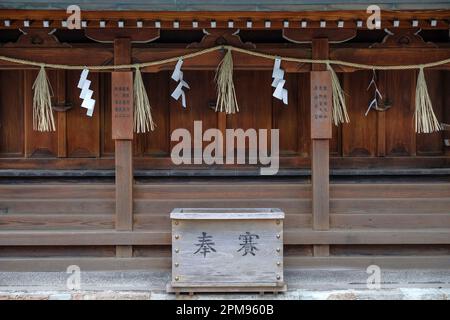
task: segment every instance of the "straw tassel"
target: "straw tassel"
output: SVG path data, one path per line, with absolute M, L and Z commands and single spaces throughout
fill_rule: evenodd
M 233 65 L 232 54 L 229 48 L 223 59 L 218 66 L 216 73 L 215 80 L 217 85 L 217 89 L 218 93 L 216 105 L 216 111 L 224 112 L 225 110 L 226 114 L 233 114 L 239 111 L 233 80 Z
M 336 127 L 341 123 L 348 123 L 350 122 L 347 111 L 346 106 L 345 98 L 345 94 L 342 88 L 341 88 L 339 80 L 335 72 L 328 62 L 327 65 L 327 69 L 330 71 L 332 84 L 332 97 L 333 103 L 332 118 Z
M 139 67 L 136 67 L 134 83 L 134 131 L 137 133 L 143 133 L 147 132 L 154 130 L 156 126 L 152 118 L 151 112 L 151 108 L 146 90 L 143 82 L 141 73 Z
M 428 93 L 423 67 L 420 67 L 417 82 L 416 88 L 415 105 L 415 129 L 416 133 L 430 133 L 442 130 L 442 128 L 434 113 L 432 106 L 431 100 Z
M 55 126 L 51 102 L 51 98 L 52 94 L 51 86 L 46 74 L 44 66 L 41 66 L 40 70 L 36 79 L 32 87 L 34 91 L 33 102 L 33 130 L 44 132 L 51 131 L 55 131 Z

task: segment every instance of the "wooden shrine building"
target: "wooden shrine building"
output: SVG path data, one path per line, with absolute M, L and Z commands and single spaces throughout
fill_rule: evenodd
M 80 29 L 68 29 L 66 8 L 74 1 L 57 0 L 41 1 L 1 0 L 0 5 L 0 56 L 38 63 L 34 65 L 0 58 L 0 271 L 64 271 L 70 265 L 79 265 L 82 270 L 169 269 L 171 265 L 171 225 L 169 214 L 175 208 L 279 208 L 285 212 L 284 231 L 285 268 L 336 267 L 366 267 L 374 263 L 383 268 L 450 268 L 450 62 L 425 67 L 425 78 L 433 109 L 442 131 L 416 134 L 414 118 L 420 65 L 450 59 L 450 3 L 446 1 L 380 1 L 381 18 L 375 28 L 368 28 L 367 2 L 347 0 L 344 5 L 334 1 L 246 1 L 242 4 L 227 5 L 225 1 L 121 1 L 81 2 Z M 185 90 L 186 108 L 171 96 L 178 83 L 170 78 L 177 61 L 145 66 L 140 69 L 156 127 L 154 131 L 116 137 L 112 125 L 113 109 L 112 74 L 134 70 L 91 70 L 88 77 L 95 102 L 93 116 L 87 116 L 79 95 L 80 70 L 45 67 L 52 91 L 51 106 L 56 130 L 41 132 L 33 129 L 34 83 L 39 71 L 39 63 L 63 65 L 94 66 L 132 65 L 183 56 L 221 45 L 274 56 L 347 62 L 352 65 L 332 64 L 344 93 L 350 122 L 335 126 L 329 117 L 326 124 L 332 127 L 330 137 L 311 135 L 312 72 L 328 70 L 325 64 L 281 61 L 289 104 L 274 98 L 271 85 L 274 60 L 233 50 L 233 78 L 239 111 L 233 114 L 215 111 L 217 96 L 215 74 L 225 50 L 215 50 L 183 60 L 183 76 L 190 88 Z M 194 121 L 202 121 L 203 129 L 279 129 L 279 172 L 275 175 L 260 175 L 259 164 L 175 164 L 171 158 L 173 131 L 182 127 L 194 132 Z M 419 65 L 417 69 L 374 70 L 359 68 L 357 64 L 381 66 Z M 371 80 L 374 76 L 380 94 L 376 108 L 368 108 L 374 96 Z

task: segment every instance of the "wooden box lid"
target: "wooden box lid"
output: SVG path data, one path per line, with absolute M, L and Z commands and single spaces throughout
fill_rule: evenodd
M 284 219 L 284 212 L 277 208 L 176 208 L 171 211 L 170 218 L 173 219 L 198 220 L 220 220 L 255 219 Z

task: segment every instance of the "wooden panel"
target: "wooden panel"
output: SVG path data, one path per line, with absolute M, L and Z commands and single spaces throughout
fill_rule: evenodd
M 330 210 L 332 213 L 361 214 L 392 214 L 397 213 L 401 214 L 414 213 L 427 213 L 448 214 L 450 210 L 450 198 L 441 198 L 407 199 L 409 198 L 401 199 L 389 199 L 380 198 L 376 199 L 331 199 Z
M 101 108 L 100 114 L 101 120 L 101 156 L 114 156 L 114 152 L 115 148 L 114 141 L 112 138 L 112 127 L 111 129 L 112 122 L 111 87 L 111 73 L 99 73 L 100 85 L 100 90 L 99 94 L 100 98 L 99 105 Z
M 227 117 L 227 128 L 241 128 L 245 130 L 249 128 L 257 129 L 271 129 L 272 125 L 272 91 L 270 86 L 271 80 L 271 73 L 267 72 L 247 71 L 236 71 L 234 74 L 234 81 L 239 108 L 240 112 Z
M 286 80 L 285 87 L 288 91 L 288 105 L 283 104 L 283 102 L 273 97 L 272 102 L 273 113 L 272 111 L 273 123 L 273 129 L 279 129 L 279 142 L 280 154 L 293 154 L 298 152 L 299 146 L 299 141 L 301 138 L 298 133 L 299 130 L 297 121 L 300 117 L 299 112 L 300 108 L 298 101 L 298 79 L 297 74 L 288 74 L 285 76 Z M 301 117 L 304 117 L 303 113 Z
M 443 105 L 445 94 L 448 94 L 443 86 L 444 81 L 443 72 L 441 71 L 426 71 L 425 75 L 428 91 L 431 99 L 434 112 L 440 123 L 444 122 Z M 439 155 L 443 153 L 443 132 L 435 132 L 437 133 L 425 134 L 417 134 L 417 155 Z
M 68 265 L 78 265 L 82 270 L 91 271 L 95 270 L 99 271 L 116 270 L 120 271 L 127 270 L 150 270 L 154 271 L 159 270 L 170 271 L 171 261 L 170 257 L 153 257 L 116 258 L 106 257 L 64 257 L 42 258 L 0 258 L 0 270 L 17 272 L 26 271 L 41 271 L 48 272 L 66 270 Z M 374 264 L 380 266 L 384 269 L 406 269 L 412 266 L 421 269 L 446 269 L 450 268 L 449 255 L 439 255 L 429 256 L 425 255 L 405 256 L 397 256 L 375 255 L 373 256 L 340 256 L 318 257 L 290 256 L 285 256 L 285 268 L 289 270 L 294 270 L 316 268 L 365 268 L 369 265 Z
M 170 230 L 171 221 L 168 214 L 164 213 L 165 214 L 134 214 L 134 230 L 152 230 L 156 231 L 160 230 Z M 293 214 L 287 214 L 285 218 L 285 224 L 292 228 L 312 228 L 312 214 Z
M 305 73 L 306 74 L 298 74 L 298 83 L 297 90 L 293 91 L 298 93 L 298 97 L 299 111 L 297 119 L 297 123 L 298 131 L 297 135 L 299 140 L 299 147 L 298 151 L 301 156 L 306 157 L 310 156 L 311 152 L 311 131 L 310 127 L 311 125 L 310 116 L 311 112 L 310 103 L 310 78 L 309 74 Z
M 355 268 L 357 267 L 366 269 L 370 265 L 377 265 L 384 269 L 407 269 L 414 265 L 414 268 L 435 269 L 448 269 L 450 266 L 448 255 L 436 256 L 420 256 L 418 255 L 409 257 L 399 256 L 388 256 L 384 255 L 368 256 L 360 256 L 341 256 L 319 257 L 286 257 L 285 262 L 286 268 L 290 269 L 307 268 L 334 268 Z
M 57 132 L 39 132 L 33 130 L 33 92 L 32 87 L 38 73 L 37 71 L 28 70 L 24 72 L 24 91 L 23 93 L 24 97 L 25 123 L 25 153 L 26 157 L 56 157 L 58 148 Z M 46 70 L 52 88 L 56 88 L 55 84 L 56 78 L 56 70 Z M 54 113 L 55 119 L 55 127 L 58 128 L 58 120 Z
M 343 141 L 342 132 L 343 126 L 353 125 L 351 124 L 342 124 L 338 126 L 334 125 L 334 123 L 332 123 L 332 137 L 330 141 L 329 152 L 331 156 L 337 157 L 341 157 L 342 155 L 342 149 Z M 343 84 L 343 74 L 341 73 L 337 73 L 337 75 L 341 84 L 342 87 Z M 346 99 L 348 98 L 347 94 L 346 96 L 345 95 Z M 352 121 L 351 118 L 350 121 Z
M 342 130 L 343 156 L 375 156 L 377 149 L 377 142 L 376 111 L 371 110 L 367 116 L 364 116 L 370 101 L 373 99 L 372 89 L 367 90 L 367 86 L 371 80 L 372 75 L 372 71 L 360 71 L 343 75 L 343 90 L 349 95 L 346 95 L 347 109 L 351 123 L 342 125 Z
M 396 256 L 401 256 L 405 257 L 410 256 L 429 256 L 431 259 L 434 256 L 439 256 L 450 255 L 450 245 L 427 245 L 423 244 L 409 245 L 387 245 L 333 245 L 331 249 L 333 254 L 337 256 L 360 256 L 364 255 L 369 256 L 379 256 L 383 255 Z
M 0 212 L 4 214 L 10 214 L 14 213 L 21 214 L 82 214 L 105 213 L 110 213 L 114 212 L 115 205 L 113 200 L 83 199 L 25 199 L 14 200 L 0 200 Z
M 23 88 L 23 72 L 17 71 L 1 71 L 0 74 L 0 157 L 21 156 L 24 154 L 24 112 L 22 88 Z
M 86 184 L 75 184 L 35 184 L 37 185 L 29 184 L 6 184 L 0 185 L 0 199 L 10 200 L 15 199 L 19 201 L 25 199 L 84 199 L 107 199 L 112 200 L 114 196 L 114 185 L 110 184 Z
M 416 82 L 416 71 L 388 71 L 386 72 L 380 72 L 379 83 L 382 94 L 392 103 L 392 107 L 386 112 L 386 154 L 394 156 L 408 156 L 415 155 L 416 151 L 415 144 L 414 122 L 413 118 L 415 106 L 415 99 L 414 101 Z
M 443 97 L 443 117 L 446 124 L 450 125 L 450 95 L 446 93 Z M 445 72 L 443 73 L 444 77 L 443 88 L 444 92 L 450 92 L 450 72 Z M 449 144 L 445 144 L 445 150 L 444 154 L 447 156 L 450 156 L 450 130 L 446 130 L 443 134 L 445 140 L 446 139 L 448 143 Z
M 0 246 L 52 246 L 58 243 L 58 245 L 77 246 L 106 245 L 167 245 L 171 243 L 171 231 L 118 231 L 96 230 L 94 231 L 4 231 L 0 232 Z M 308 229 L 289 228 L 284 230 L 284 234 L 285 244 L 317 244 L 321 245 L 336 244 L 450 244 L 449 229 L 438 228 L 426 230 L 427 229 L 364 229 L 342 230 L 337 229 L 317 231 Z
M 341 157 L 342 155 L 342 146 L 343 142 L 342 135 L 342 129 L 343 125 L 337 126 L 336 127 L 333 123 L 332 126 L 332 139 L 330 140 L 330 144 L 329 151 L 331 156 L 337 157 Z
M 170 77 L 169 72 L 161 72 L 157 74 L 150 74 L 144 73 L 143 78 L 144 84 L 146 88 L 150 103 L 153 120 L 156 124 L 155 131 L 145 134 L 144 139 L 144 154 L 156 156 L 166 155 L 170 155 L 170 141 L 169 122 L 170 118 L 169 111 L 170 98 L 169 85 Z M 178 110 L 174 112 L 182 112 L 182 110 Z
M 164 199 L 169 200 L 176 199 L 180 200 L 185 199 L 191 199 L 191 200 L 203 198 L 210 199 L 241 199 L 245 200 L 254 199 L 280 199 L 297 198 L 310 200 L 311 194 L 311 185 L 307 184 L 283 184 L 271 183 L 267 185 L 258 183 L 249 183 L 241 182 L 238 184 L 228 182 L 220 183 L 199 183 L 191 183 L 187 188 L 183 183 L 165 184 L 142 184 L 134 186 L 134 194 L 136 200 Z M 0 193 L 2 189 L 0 185 Z
M 3 261 L 7 258 L 12 259 L 35 259 L 39 262 L 39 258 L 45 258 L 50 257 L 58 259 L 61 258 L 77 257 L 82 259 L 85 258 L 97 258 L 114 257 L 114 246 L 59 246 L 56 244 L 53 246 L 20 246 L 0 247 L 0 257 Z M 66 271 L 67 266 L 60 269 Z
M 221 200 L 215 199 L 207 199 L 202 198 L 191 200 L 186 199 L 180 200 L 171 200 L 171 201 L 163 199 L 145 200 L 134 200 L 134 213 L 148 213 L 167 214 L 174 208 L 187 207 L 196 208 L 194 207 L 200 208 L 204 207 L 209 208 L 224 208 L 228 207 L 243 208 L 253 208 L 272 207 L 279 208 L 287 213 L 299 213 L 310 214 L 312 210 L 311 205 L 311 200 L 299 199 L 237 199 L 225 199 Z
M 58 136 L 58 157 L 64 158 L 68 156 L 67 143 L 67 112 L 63 112 L 59 111 L 56 115 L 58 118 L 58 126 L 57 130 Z M 57 70 L 57 80 L 55 92 L 55 101 L 57 108 L 64 108 L 67 104 L 67 99 L 66 92 L 67 84 L 66 77 L 67 79 L 67 74 L 66 70 Z
M 450 214 L 432 214 L 428 213 L 422 214 L 417 213 L 413 214 L 394 214 L 390 213 L 384 214 L 369 214 L 366 213 L 362 214 L 330 214 L 330 227 L 343 229 L 362 228 L 389 228 L 393 226 L 397 228 L 450 228 Z
M 394 198 L 409 198 L 413 199 L 420 198 L 450 198 L 450 184 L 437 183 L 398 184 L 357 184 L 333 184 L 330 186 L 331 198 L 354 198 L 358 199 L 371 198 L 381 198 L 385 199 Z M 389 206 L 389 202 L 386 202 L 386 206 Z
M 67 81 L 68 100 L 72 103 L 72 108 L 67 113 L 67 148 L 69 157 L 96 157 L 100 156 L 100 110 L 101 110 L 99 98 L 100 96 L 99 77 L 99 73 L 90 73 L 88 79 L 92 81 L 90 89 L 94 91 L 93 98 L 96 102 L 92 118 L 86 115 L 86 109 L 81 107 L 82 100 L 79 98 L 80 90 L 77 85 L 80 75 L 79 71 L 68 72 Z
M 66 270 L 68 265 L 78 265 L 83 270 L 96 270 L 100 271 L 115 270 L 119 271 L 128 270 L 170 270 L 171 260 L 169 257 L 124 258 L 99 257 L 56 257 L 51 258 L 0 258 L 0 271 L 13 271 L 17 272 L 24 271 L 41 271 L 50 272 L 52 271 L 61 272 L 61 270 Z
M 184 80 L 189 84 L 191 89 L 185 89 L 187 107 L 185 110 L 181 104 L 181 97 L 179 102 L 170 97 L 170 121 L 170 134 L 175 130 L 180 128 L 187 129 L 191 134 L 193 141 L 194 137 L 194 121 L 202 121 L 202 126 L 203 132 L 209 128 L 217 128 L 217 116 L 214 109 L 209 108 L 211 103 L 213 103 L 215 107 L 216 93 L 214 79 L 214 73 L 206 71 L 184 71 Z M 170 80 L 170 93 L 174 90 L 177 84 L 174 80 Z M 171 148 L 179 142 L 175 141 L 171 143 Z
M 114 229 L 114 217 L 112 213 L 108 214 L 45 214 L 4 214 L 0 215 L 0 230 L 89 230 Z

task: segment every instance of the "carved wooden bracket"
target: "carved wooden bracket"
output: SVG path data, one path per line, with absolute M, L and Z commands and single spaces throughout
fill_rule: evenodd
M 33 47 L 45 47 L 47 48 L 70 47 L 72 46 L 66 43 L 61 43 L 53 33 L 57 30 L 55 29 L 49 31 L 49 29 L 40 29 L 31 28 L 27 29 L 18 29 L 23 33 L 19 37 L 16 42 L 10 42 L 5 44 L 4 47 L 26 48 Z
M 232 29 L 228 28 L 226 29 L 216 28 L 213 29 L 203 29 L 204 34 L 205 34 L 201 41 L 189 44 L 186 48 L 206 48 L 213 47 L 219 45 L 230 45 L 236 47 L 248 49 L 254 49 L 256 48 L 255 44 L 249 42 L 243 43 L 239 35 L 239 29 Z
M 381 43 L 375 43 L 370 46 L 370 48 L 424 48 L 437 48 L 437 45 L 431 42 L 425 42 L 419 33 L 422 29 L 396 29 L 394 33 L 388 30 L 388 34 L 386 35 Z
M 297 29 L 288 29 L 283 29 L 283 38 L 291 42 L 296 43 L 307 43 L 312 42 L 313 39 L 318 38 L 327 38 L 329 41 L 329 43 L 339 43 L 348 41 L 354 38 L 357 33 L 355 29 L 345 29 L 341 28 L 331 29 L 319 28 Z
M 133 28 L 113 28 L 109 29 L 101 28 L 86 28 L 85 31 L 85 36 L 92 40 L 103 43 L 113 43 L 115 38 L 130 38 L 131 42 L 138 43 L 146 43 L 151 42 L 157 40 L 160 36 L 160 29 L 140 28 L 139 29 Z

